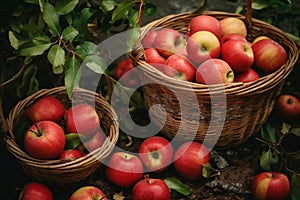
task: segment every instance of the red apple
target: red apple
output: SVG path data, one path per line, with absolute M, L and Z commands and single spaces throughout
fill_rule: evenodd
M 152 29 L 148 31 L 142 39 L 142 44 L 144 48 L 148 48 L 153 47 L 155 39 L 157 35 L 157 30 Z
M 94 150 L 99 148 L 101 147 L 103 143 L 105 138 L 104 137 L 103 133 L 99 131 L 98 130 L 95 134 L 90 137 L 85 139 L 83 142 L 84 145 L 87 151 L 90 152 L 94 151 Z
M 139 157 L 129 153 L 119 151 L 112 154 L 105 169 L 105 174 L 107 179 L 112 183 L 118 186 L 126 188 L 130 188 L 140 180 L 143 178 L 143 174 L 144 170 L 143 168 L 143 164 Z
M 265 39 L 271 39 L 269 37 L 264 35 L 259 35 L 261 36 L 257 36 L 252 42 L 252 44 L 254 44 L 259 41 Z
M 30 155 L 35 158 L 42 159 L 52 159 L 56 158 L 64 151 L 65 141 L 65 135 L 64 131 L 61 126 L 56 123 L 52 121 L 39 121 L 31 126 L 26 132 L 24 138 L 24 143 L 25 149 L 29 155 Z
M 59 155 L 58 159 L 62 160 L 66 160 L 67 158 L 67 160 L 72 159 L 70 160 L 82 157 L 84 155 L 80 150 L 76 149 L 66 149 L 68 150 L 64 150 L 62 153 L 62 154 Z
M 285 64 L 287 59 L 287 54 L 284 48 L 280 44 L 275 41 L 271 39 L 262 39 L 253 44 L 252 47 L 253 52 L 254 56 L 254 65 L 260 69 L 262 70 L 265 75 L 269 74 L 275 71 Z
M 66 124 L 66 128 L 68 133 L 79 133 L 87 137 L 88 137 L 92 135 L 98 131 L 100 127 L 100 120 L 95 108 L 85 103 L 79 103 L 81 104 L 74 105 L 66 111 L 64 116 Z
M 114 71 L 114 77 L 123 85 L 127 87 L 136 87 L 140 82 L 138 74 L 138 72 L 135 68 L 134 66 L 131 58 L 126 58 L 120 61 L 119 61 Z
M 23 187 L 18 199 L 21 200 L 54 200 L 54 196 L 52 192 L 48 186 L 42 183 L 38 182 L 30 182 L 26 184 Z
M 220 41 L 221 45 L 222 46 L 226 41 L 233 40 L 241 40 L 245 42 L 247 42 L 247 39 L 243 36 L 239 34 L 235 33 L 230 33 L 232 34 L 227 34 L 223 36 L 222 37 Z
M 225 42 L 221 47 L 221 59 L 228 63 L 231 68 L 235 73 L 239 73 L 244 72 L 250 69 L 252 66 L 254 62 L 254 57 L 250 42 L 246 41 L 238 40 L 232 40 Z
M 261 172 L 255 176 L 252 185 L 252 192 L 254 199 L 265 200 L 282 200 L 289 199 L 290 191 L 290 183 L 288 177 L 284 174 L 280 172 Z
M 296 122 L 300 117 L 300 102 L 298 98 L 294 95 L 285 93 L 287 94 L 281 94 L 276 100 L 274 110 L 275 114 L 283 121 L 288 122 Z
M 220 49 L 220 43 L 218 38 L 212 33 L 208 31 L 199 31 L 190 36 L 187 41 L 187 45 L 186 48 L 189 59 L 195 63 L 199 64 L 203 62 L 208 59 L 214 58 L 218 58 L 219 57 Z
M 191 142 L 186 142 L 181 145 L 176 151 L 174 155 L 174 166 L 177 173 L 184 178 L 188 180 L 195 180 L 199 179 L 202 175 L 202 171 L 203 167 L 204 164 L 208 164 L 210 159 L 210 153 L 206 146 L 200 143 L 200 142 L 193 141 Z
M 240 73 L 236 73 L 235 76 L 234 82 L 241 82 L 245 83 L 254 81 L 260 78 L 260 77 L 256 71 L 254 69 L 250 68 L 250 69 L 244 72 Z
M 139 151 L 139 156 L 147 170 L 151 171 L 152 172 L 161 172 L 166 170 L 172 161 L 173 155 L 173 149 L 172 145 L 166 138 L 159 136 L 153 136 L 146 139 L 140 144 Z
M 219 21 L 221 28 L 223 37 L 225 35 L 234 33 L 242 35 L 244 37 L 248 36 L 247 35 L 247 29 L 245 24 L 244 21 L 239 18 L 233 17 L 228 17 L 224 18 Z
M 219 39 L 221 38 L 222 34 L 221 26 L 219 20 L 216 18 L 212 16 L 206 15 L 203 14 L 195 17 L 190 20 L 187 30 L 186 35 L 190 37 L 190 36 L 199 31 L 207 31 L 211 32 Z
M 152 48 L 149 48 L 145 49 L 144 53 L 145 57 L 145 61 L 149 64 L 151 65 L 157 69 L 162 72 L 163 70 L 164 65 L 166 61 L 166 59 L 160 55 L 156 48 L 150 47 Z
M 131 200 L 167 200 L 171 199 L 170 190 L 168 186 L 162 179 L 156 178 L 152 178 L 146 177 L 135 184 L 133 188 L 131 196 L 132 196 Z
M 60 100 L 53 96 L 44 96 L 39 99 L 35 102 L 26 110 L 26 114 L 32 123 L 35 123 L 39 121 L 46 120 L 54 121 L 54 122 L 58 123 L 62 120 L 65 110 L 64 106 Z
M 161 55 L 165 58 L 166 58 L 173 54 L 178 53 L 182 54 L 185 52 L 186 42 L 186 41 L 182 34 L 178 31 L 174 29 L 168 28 L 164 29 L 159 30 L 157 34 L 154 42 L 154 46 Z
M 206 84 L 213 84 L 232 83 L 234 80 L 234 73 L 230 66 L 224 61 L 220 59 L 216 58 L 217 59 L 209 59 L 205 61 L 197 68 L 196 73 L 196 78 L 195 78 L 197 83 Z
M 194 80 L 196 68 L 195 67 L 189 60 L 188 58 L 183 55 L 178 54 L 174 54 L 170 56 L 166 59 L 165 66 L 164 65 L 163 71 L 167 76 L 182 80 L 188 81 L 192 81 Z
M 107 200 L 107 199 L 103 191 L 97 187 L 92 185 L 87 185 L 89 186 L 83 186 L 78 189 L 72 193 L 69 199 L 70 200 Z

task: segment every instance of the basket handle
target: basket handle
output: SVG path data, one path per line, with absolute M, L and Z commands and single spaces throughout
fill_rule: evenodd
M 245 21 L 247 25 L 248 30 L 251 29 L 252 29 L 252 0 L 246 0 L 246 10 Z

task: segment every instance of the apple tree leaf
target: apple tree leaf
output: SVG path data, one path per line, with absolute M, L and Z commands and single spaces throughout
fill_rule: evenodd
M 69 133 L 65 135 L 66 142 L 65 146 L 65 150 L 70 149 L 75 149 L 82 141 L 81 137 L 83 137 L 83 136 L 77 133 Z
M 77 29 L 76 29 L 72 26 L 71 25 L 67 27 L 63 30 L 62 34 L 62 38 L 67 41 L 72 42 L 76 37 L 79 33 Z
M 75 52 L 81 56 L 79 57 L 83 60 L 89 55 L 94 54 L 96 50 L 97 46 L 97 45 L 92 42 L 86 41 L 83 42 L 75 47 Z
M 300 128 L 292 128 L 290 132 L 294 134 L 299 137 L 300 137 Z
M 84 37 L 87 31 L 87 25 L 90 18 L 94 15 L 95 11 L 93 9 L 89 8 L 83 8 L 76 16 L 73 21 L 73 24 L 72 22 L 73 27 L 77 29 L 79 33 L 76 39 L 77 40 L 78 38 L 78 40 Z
M 283 123 L 281 130 L 281 132 L 284 136 L 285 135 L 290 133 L 291 125 L 287 124 L 288 123 Z
M 136 2 L 131 0 L 126 0 L 122 2 L 121 2 L 113 12 L 112 15 L 111 23 L 113 24 L 114 23 L 118 20 L 126 18 L 128 15 L 129 11 L 133 5 L 135 5 Z
M 74 54 L 71 58 L 69 58 L 66 64 L 65 69 L 65 80 L 64 78 L 66 88 L 69 98 L 71 98 L 72 94 L 74 88 L 78 85 L 80 77 L 80 63 L 78 59 L 77 59 Z
M 63 15 L 65 15 L 69 13 L 75 8 L 79 1 L 80 0 L 56 0 L 55 4 L 55 8 L 56 8 L 58 14 Z
M 262 127 L 260 131 L 260 133 L 262 137 L 262 139 L 263 139 L 274 144 L 277 142 L 277 129 L 269 123 L 267 123 L 269 122 L 265 123 Z
M 164 179 L 164 181 L 168 186 L 171 190 L 174 190 L 186 196 L 190 195 L 192 191 L 192 188 L 187 185 L 183 183 L 179 180 L 173 177 L 168 177 Z
M 206 163 L 208 164 L 203 164 L 202 172 L 202 176 L 205 178 L 209 178 L 211 177 L 220 175 L 220 171 L 219 170 L 212 167 L 210 163 Z
M 47 1 L 43 0 L 39 0 L 41 12 L 42 12 L 42 15 L 45 22 L 47 24 L 50 31 L 53 35 L 57 35 L 60 33 L 61 29 L 61 28 L 59 20 L 59 15 L 58 15 L 56 10 L 54 6 Z
M 48 53 L 47 57 L 50 63 L 52 64 L 53 68 L 53 72 L 54 74 L 58 74 L 62 73 L 64 69 L 63 66 L 64 65 L 66 60 L 65 59 L 65 51 L 57 44 L 51 47 Z
M 25 97 L 23 95 L 27 96 L 34 93 L 34 92 L 38 91 L 39 87 L 39 82 L 36 76 L 36 75 L 38 71 L 38 66 L 36 65 L 29 65 L 24 71 L 22 76 L 20 84 L 18 84 L 16 91 L 18 97 L 23 98 Z
M 105 60 L 101 57 L 96 55 L 91 55 L 85 58 L 87 59 L 84 60 L 84 64 L 90 69 L 96 73 L 101 74 L 102 74 L 106 71 L 105 70 L 107 67 Z
M 105 12 L 112 11 L 117 4 L 118 3 L 114 0 L 105 0 L 101 1 L 100 5 L 100 9 L 104 11 Z
M 46 49 L 47 50 L 51 45 L 51 41 L 49 37 L 45 35 L 42 35 L 38 36 L 32 37 L 30 42 L 25 43 L 21 46 L 20 46 L 16 52 L 18 55 L 25 56 L 33 56 L 42 55 Z
M 298 175 L 294 173 L 291 177 L 291 195 L 290 195 L 292 200 L 300 200 L 300 189 L 299 191 L 300 185 L 300 175 Z
M 260 165 L 263 170 L 270 171 L 271 169 L 271 165 L 278 163 L 279 159 L 279 158 L 276 154 L 274 157 L 270 148 L 268 150 L 263 152 L 260 158 Z

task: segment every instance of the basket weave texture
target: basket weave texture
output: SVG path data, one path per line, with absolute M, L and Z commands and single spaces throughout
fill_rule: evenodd
M 72 100 L 67 96 L 66 88 L 63 86 L 49 89 L 43 89 L 28 97 L 23 100 L 18 102 L 10 112 L 7 120 L 9 132 L 5 140 L 7 148 L 21 165 L 25 173 L 30 177 L 36 180 L 47 182 L 53 184 L 60 185 L 76 183 L 86 178 L 97 170 L 101 166 L 102 162 L 112 151 L 118 139 L 119 133 L 117 117 L 114 111 L 105 98 L 96 93 L 80 88 L 76 88 L 73 92 Z M 25 150 L 18 145 L 15 135 L 15 128 L 25 119 L 25 110 L 38 99 L 48 95 L 52 95 L 62 101 L 66 109 L 78 103 L 87 103 L 95 106 L 96 111 L 100 119 L 101 128 L 106 135 L 105 141 L 101 147 L 79 158 L 72 160 L 43 160 L 34 158 L 27 154 Z
M 237 14 L 215 11 L 206 11 L 202 13 L 208 15 L 215 17 L 219 20 L 228 17 L 234 17 L 242 19 L 248 25 L 248 33 L 247 37 L 248 41 L 253 41 L 257 36 L 264 35 L 273 39 L 282 45 L 285 49 L 287 53 L 287 62 L 275 72 L 250 83 L 236 83 L 213 85 L 207 85 L 178 80 L 167 76 L 145 62 L 144 51 L 142 45 L 137 45 L 137 49 L 131 55 L 132 59 L 142 72 L 142 78 L 147 84 L 143 85 L 145 103 L 148 108 L 158 103 L 162 109 L 156 109 L 152 112 L 153 122 L 162 128 L 161 132 L 170 138 L 175 138 L 187 140 L 205 141 L 206 145 L 214 145 L 219 148 L 228 148 L 238 146 L 246 141 L 257 132 L 266 121 L 273 108 L 276 98 L 280 93 L 285 80 L 292 70 L 298 58 L 298 49 L 294 42 L 281 30 L 269 24 L 253 18 Z M 144 25 L 142 28 L 141 38 L 150 30 L 155 28 L 169 28 L 177 30 L 183 34 L 186 33 L 188 23 L 197 14 L 189 13 L 182 13 L 167 16 Z M 226 105 L 218 105 L 212 102 L 219 97 L 223 98 L 223 93 L 226 98 Z M 164 119 L 164 109 L 167 113 L 166 122 Z M 196 96 L 197 100 L 191 97 L 190 92 Z M 181 108 L 185 108 L 184 112 Z

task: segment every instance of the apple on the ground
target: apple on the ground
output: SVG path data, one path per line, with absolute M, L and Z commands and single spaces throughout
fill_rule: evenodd
M 46 121 L 40 121 L 34 124 L 25 132 L 24 141 L 24 147 L 28 154 L 35 158 L 42 159 L 54 159 L 58 157 L 64 150 L 65 142 L 65 135 L 64 131 L 62 127 L 56 123 L 52 121 L 44 120 Z
M 244 21 L 239 18 L 235 17 L 225 17 L 219 21 L 221 26 L 222 34 L 223 36 L 229 34 L 236 33 L 242 35 L 244 37 L 248 36 L 247 35 L 247 29 L 245 24 Z
M 68 149 L 64 150 L 59 156 L 58 159 L 63 160 L 71 160 L 82 157 L 84 155 L 80 150 L 76 149 Z
M 182 177 L 188 180 L 195 180 L 199 179 L 202 175 L 202 171 L 203 167 L 204 164 L 208 164 L 210 159 L 210 153 L 207 147 L 203 144 L 199 142 L 193 141 L 188 141 L 190 142 L 186 142 L 179 146 L 174 155 L 174 166 L 177 173 Z
M 64 117 L 66 125 L 66 129 L 68 133 L 79 133 L 87 137 L 91 136 L 92 135 L 98 131 L 100 127 L 100 120 L 95 108 L 90 105 L 86 103 L 80 103 L 76 105 L 74 105 L 68 109 L 65 113 Z
M 294 123 L 298 120 L 300 119 L 300 102 L 298 98 L 298 97 L 293 94 L 285 93 L 281 94 L 280 94 L 275 103 L 274 112 L 276 116 L 277 117 L 278 117 L 283 121 L 290 123 Z
M 160 71 L 163 72 L 164 65 L 166 61 L 166 59 L 160 55 L 156 48 L 151 47 L 144 50 L 145 61 L 149 64 L 151 65 Z
M 196 32 L 201 31 L 207 31 L 211 32 L 219 39 L 221 39 L 222 33 L 221 27 L 220 23 L 218 19 L 212 16 L 206 15 L 203 14 L 195 17 L 190 20 L 187 30 L 186 35 L 190 37 L 192 35 Z
M 186 44 L 186 40 L 180 32 L 174 29 L 168 28 L 164 29 L 158 30 L 154 43 L 154 46 L 160 54 L 161 55 L 165 58 L 166 58 L 176 53 L 183 54 L 185 53 Z
M 208 59 L 217 58 L 219 57 L 220 51 L 221 46 L 220 45 L 219 39 L 212 33 L 208 31 L 199 31 L 191 35 L 187 40 L 186 50 L 187 52 L 188 58 L 193 62 L 197 64 L 199 64 L 203 62 Z
M 24 185 L 19 195 L 18 199 L 21 200 L 54 200 L 54 196 L 52 191 L 51 190 L 46 184 L 39 182 L 35 182 L 35 181 L 33 182 L 29 182 Z
M 139 156 L 143 163 L 146 169 L 150 171 L 151 172 L 161 172 L 166 170 L 171 163 L 173 158 L 173 149 L 172 145 L 166 138 L 159 136 L 154 136 L 146 138 L 140 145 L 139 150 Z
M 246 71 L 250 69 L 252 66 L 254 62 L 254 56 L 250 42 L 241 40 L 230 40 L 221 45 L 221 59 L 228 63 L 232 70 L 236 73 L 241 73 Z
M 167 200 L 171 199 L 170 190 L 168 186 L 162 179 L 156 178 L 150 178 L 146 176 L 146 177 L 135 184 L 132 190 L 131 196 L 132 200 Z
M 272 39 L 262 39 L 252 44 L 252 48 L 254 56 L 254 65 L 263 71 L 264 75 L 267 75 L 273 72 L 274 72 L 286 63 L 287 58 L 287 54 L 285 49 L 284 49 L 282 45 Z
M 108 180 L 112 183 L 118 186 L 125 188 L 130 188 L 140 180 L 143 178 L 144 169 L 143 166 L 141 159 L 133 154 L 125 152 L 117 151 L 119 152 L 114 152 L 110 157 L 108 161 L 107 165 L 105 169 L 105 175 Z
M 234 82 L 241 82 L 246 83 L 254 81 L 259 79 L 260 77 L 259 75 L 254 69 L 250 68 L 250 69 L 244 72 L 240 73 L 236 73 L 235 75 Z
M 31 123 L 35 123 L 39 121 L 46 120 L 55 121 L 53 122 L 59 123 L 62 119 L 65 112 L 65 108 L 63 104 L 60 100 L 53 96 L 49 95 L 50 96 L 46 96 L 42 97 L 35 102 L 26 110 L 26 114 L 29 119 L 30 119 Z
M 69 199 L 70 200 L 107 200 L 107 199 L 103 191 L 97 187 L 93 185 L 87 185 L 79 188 L 72 193 Z
M 216 58 L 214 59 L 209 59 L 205 61 L 197 68 L 196 73 L 196 78 L 195 78 L 197 83 L 206 84 L 208 85 L 215 84 L 231 83 L 234 81 L 234 77 L 235 75 L 233 71 L 229 65 L 223 60 Z
M 276 200 L 282 200 L 289 199 L 291 186 L 288 177 L 284 174 L 280 172 L 273 172 L 265 171 L 256 175 L 252 183 L 252 192 L 254 199 L 265 200 L 273 199 Z
M 170 56 L 169 56 L 166 61 L 163 69 L 163 73 L 170 77 L 182 80 L 189 81 L 194 81 L 195 74 L 196 68 L 192 63 L 186 56 L 178 54 L 174 54 Z

